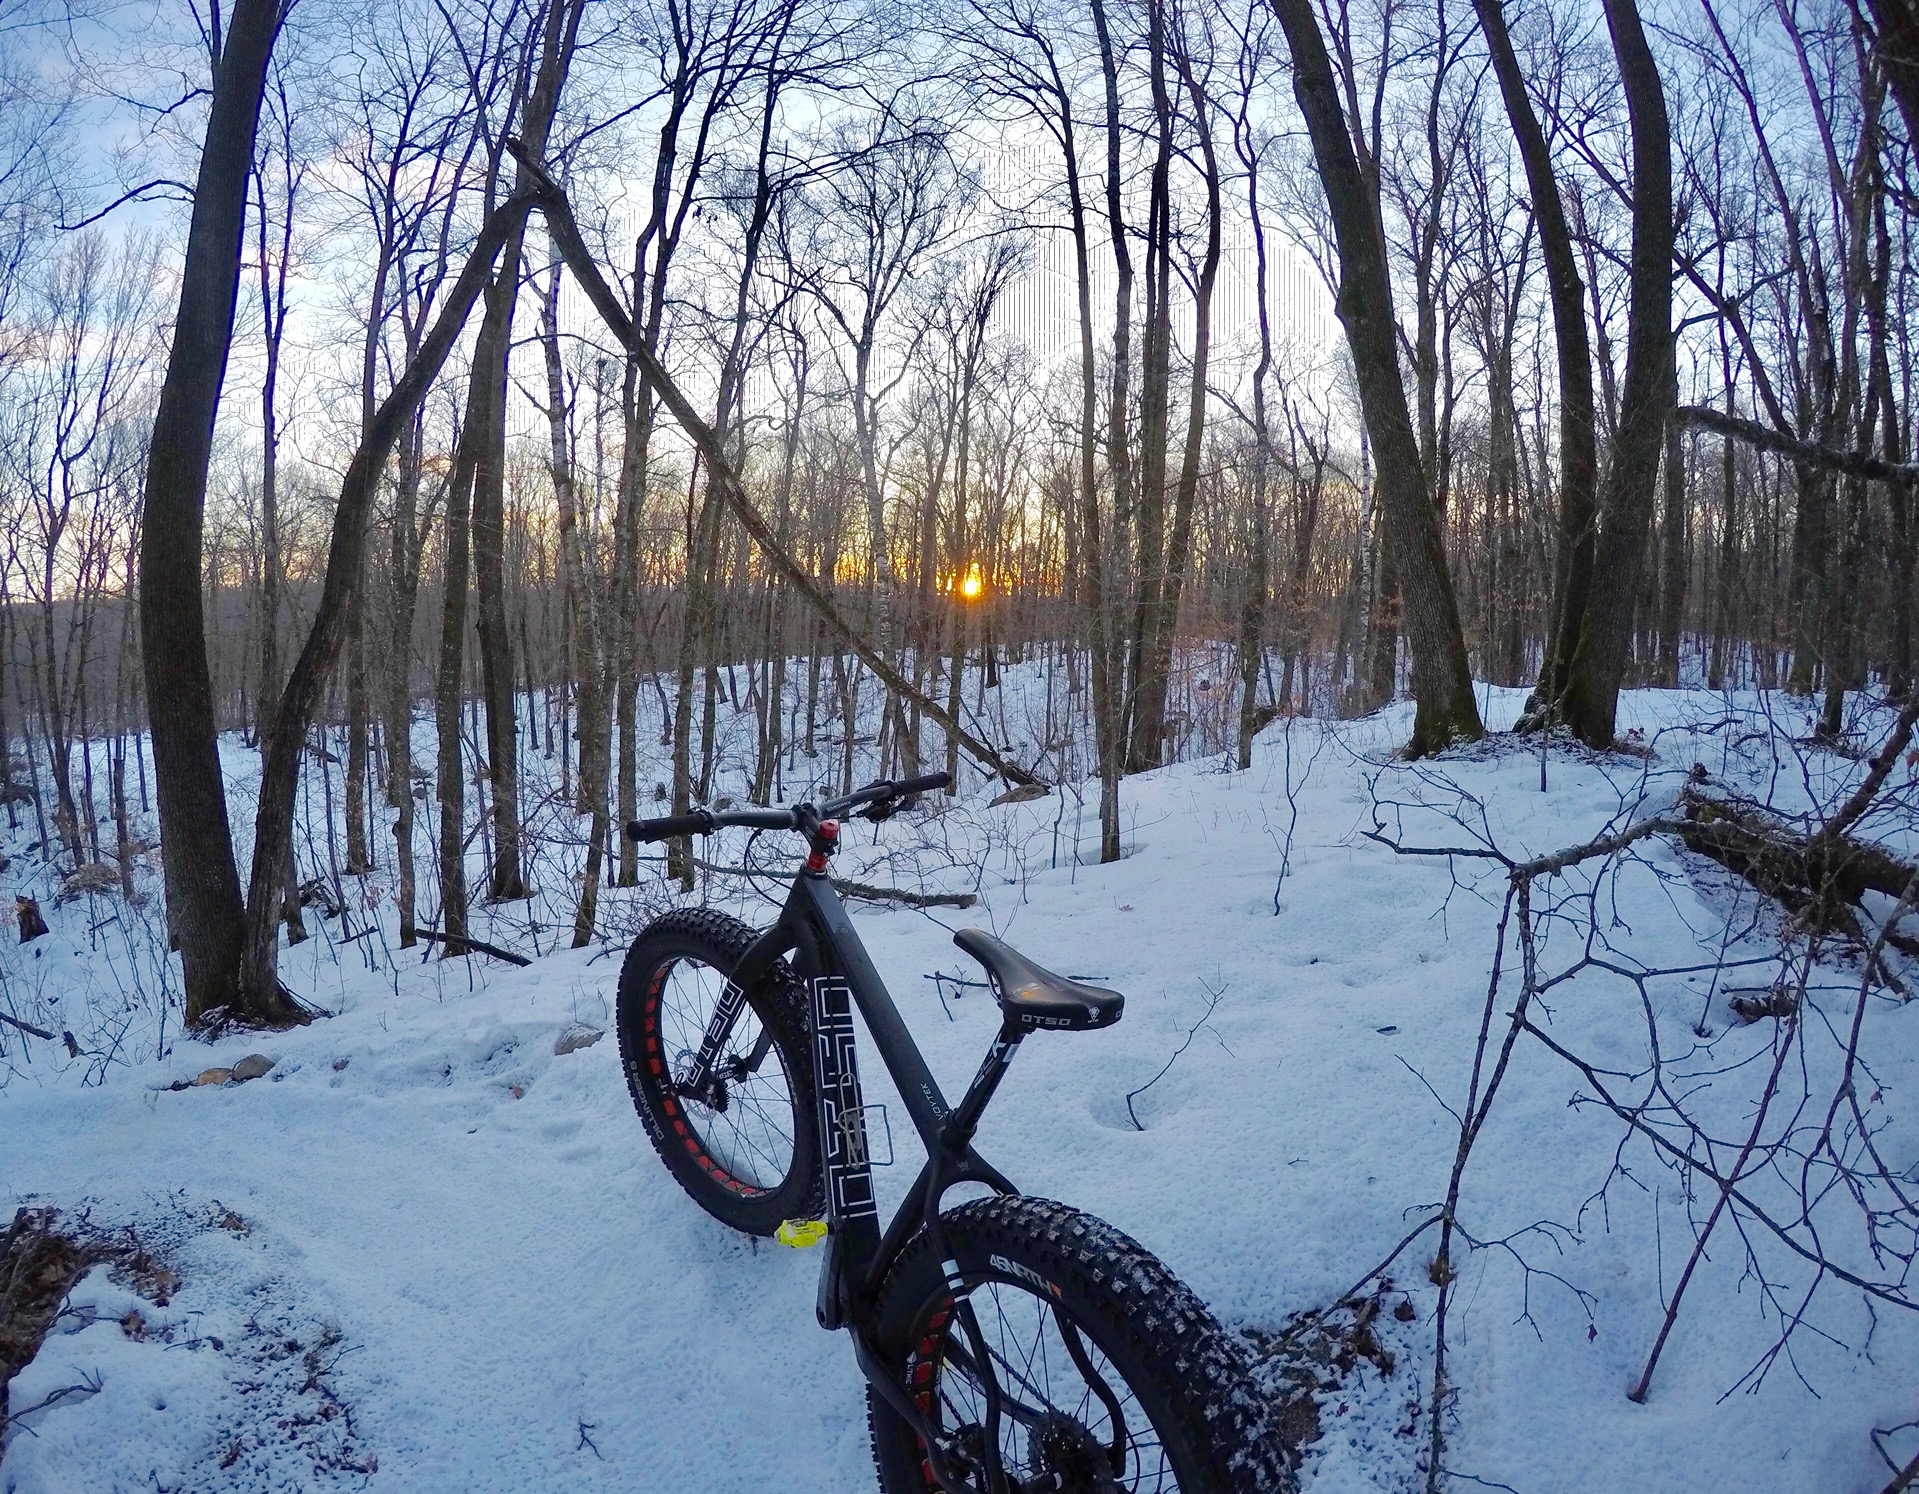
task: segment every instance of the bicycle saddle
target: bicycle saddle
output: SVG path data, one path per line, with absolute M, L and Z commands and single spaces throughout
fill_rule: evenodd
M 954 943 L 984 966 L 1004 1014 L 1028 1031 L 1044 1028 L 1059 1030 L 1091 1030 L 1114 1025 L 1122 1016 L 1124 1001 L 1122 993 L 1065 978 L 1044 969 L 983 930 L 968 927 L 955 934 Z

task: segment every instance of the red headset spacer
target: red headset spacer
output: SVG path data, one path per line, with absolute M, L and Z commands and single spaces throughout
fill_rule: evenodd
M 814 873 L 824 873 L 828 864 L 828 850 L 816 849 L 809 854 L 805 864 L 807 870 Z M 836 820 L 825 820 L 820 823 L 818 835 L 821 841 L 830 845 L 836 842 L 840 827 Z

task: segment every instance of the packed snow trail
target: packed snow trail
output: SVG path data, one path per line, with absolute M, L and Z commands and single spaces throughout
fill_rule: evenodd
M 16 1408 L 91 1375 L 101 1388 L 34 1413 L 11 1436 L 0 1471 L 5 1494 L 116 1490 L 864 1490 L 873 1486 L 860 1381 L 844 1342 L 813 1324 L 816 1255 L 731 1236 L 683 1196 L 650 1151 L 627 1097 L 611 1031 L 618 948 L 552 954 L 519 971 L 481 960 L 402 964 L 399 977 L 308 965 L 338 1015 L 293 1033 L 176 1044 L 168 1059 L 112 1068 L 101 1088 L 31 1069 L 0 1091 L 0 1193 L 132 1224 L 169 1246 L 184 1281 L 167 1308 L 139 1303 L 96 1273 L 75 1297 L 101 1320 L 52 1337 L 12 1390 Z M 988 1113 L 979 1147 L 1021 1187 L 1104 1217 L 1160 1255 L 1231 1326 L 1267 1330 L 1351 1285 L 1443 1190 L 1458 1131 L 1435 1094 L 1457 1104 L 1477 1031 L 1498 907 L 1496 867 L 1397 857 L 1360 835 L 1373 824 L 1367 785 L 1404 722 L 1393 715 L 1334 729 L 1307 722 L 1265 733 L 1249 774 L 1196 764 L 1126 781 L 1128 858 L 1110 867 L 1047 865 L 1055 818 L 1096 812 L 1069 800 L 965 811 L 990 874 L 982 906 L 965 913 L 856 910 L 860 931 L 948 1094 L 964 1087 L 997 1024 L 988 995 L 921 979 L 932 970 L 976 979 L 949 930 L 978 922 L 1051 968 L 1126 992 L 1126 1020 L 1105 1032 L 1034 1037 Z M 1593 1295 L 1592 1309 L 1493 1250 L 1468 1256 L 1456 1296 L 1448 1469 L 1533 1494 L 1594 1490 L 1876 1491 L 1867 1429 L 1908 1419 L 1919 1391 L 1919 1332 L 1883 1312 L 1866 1358 L 1864 1314 L 1829 1314 L 1842 1342 L 1797 1341 L 1815 1401 L 1786 1369 L 1719 1405 L 1770 1332 L 1730 1249 L 1703 1266 L 1647 1406 L 1624 1399 L 1657 1324 L 1662 1279 L 1651 1210 L 1635 1189 L 1580 1214 L 1610 1166 L 1615 1129 L 1567 1105 L 1577 1085 L 1547 1054 L 1526 1047 L 1473 1161 L 1469 1206 L 1482 1239 L 1550 1218 L 1581 1227 L 1536 1259 Z M 1364 1367 L 1326 1396 L 1304 1480 L 1311 1494 L 1415 1487 L 1430 1366 L 1428 1248 L 1393 1271 L 1416 1319 L 1386 1326 L 1399 1362 L 1390 1378 Z M 1478 795 L 1503 846 L 1532 853 L 1579 842 L 1617 814 L 1642 765 L 1553 757 L 1544 795 L 1536 756 L 1508 751 L 1450 760 L 1437 770 Z M 1679 963 L 1715 915 L 1701 896 L 1658 882 L 1618 908 L 1653 956 Z M 1616 1001 L 1573 987 L 1554 1000 L 1555 1032 L 1631 1060 Z M 869 1047 L 867 1097 L 888 1105 L 898 1162 L 878 1174 L 885 1209 L 918 1165 L 910 1127 Z M 240 1087 L 168 1091 L 162 1086 L 256 1049 L 278 1060 L 271 1075 Z M 1893 1091 L 1919 1083 L 1919 1044 L 1909 1038 L 1880 1076 Z M 553 1039 L 575 1020 L 610 1029 L 598 1044 L 556 1057 Z M 325 1397 L 287 1369 L 323 1343 Z M 1275 881 L 1289 824 L 1287 754 L 1299 809 L 1275 916 Z M 719 883 L 714 895 L 758 923 L 767 907 Z M 1668 698 L 1627 698 L 1649 726 L 1676 709 Z M 852 855 L 906 830 L 849 828 Z M 133 1306 L 150 1330 L 135 1341 L 117 1319 Z M 1910 1121 L 1885 1143 L 1915 1156 Z

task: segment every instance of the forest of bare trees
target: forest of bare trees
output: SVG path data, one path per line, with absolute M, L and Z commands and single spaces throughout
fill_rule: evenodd
M 592 937 L 600 888 L 642 875 L 617 827 L 646 807 L 771 797 L 850 777 L 861 701 L 879 701 L 881 772 L 971 767 L 1016 789 L 1097 780 L 1103 860 L 1118 856 L 1125 777 L 1200 752 L 1248 763 L 1254 733 L 1286 713 L 1357 715 L 1410 695 L 1415 756 L 1483 733 L 1475 681 L 1533 687 L 1523 727 L 1610 745 L 1623 686 L 1776 687 L 1822 697 L 1821 734 L 1844 747 L 1846 691 L 1874 681 L 1900 697 L 1914 684 L 1912 139 L 1919 120 L 1919 19 L 1904 0 L 1602 0 L 1578 6 L 1392 0 L 381 0 L 166 8 L 139 34 L 73 6 L 3 0 L 0 36 L 0 728 L 23 760 L 0 793 L 73 871 L 99 864 L 131 885 L 132 809 L 154 808 L 189 1019 L 290 1024 L 305 1012 L 275 973 L 307 880 L 391 869 L 402 948 L 428 935 L 459 949 L 472 903 L 529 896 L 529 753 L 554 761 L 585 863 L 570 898 L 577 941 Z M 1013 739 L 985 706 L 998 666 L 1038 657 L 1056 672 L 1060 703 L 1037 740 Z M 295 845 L 295 799 L 317 776 L 344 807 L 344 844 Z M 230 823 L 225 781 L 243 757 L 261 784 L 252 827 Z M 721 710 L 756 718 L 749 762 L 715 752 Z

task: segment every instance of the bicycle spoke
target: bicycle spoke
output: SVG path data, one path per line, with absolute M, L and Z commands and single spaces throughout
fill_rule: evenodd
M 1019 1286 L 992 1279 L 980 1281 L 960 1298 L 939 1348 L 935 1420 L 949 1428 L 979 1427 L 1009 1481 L 1041 1478 L 1053 1467 L 1040 1450 L 1040 1439 L 1065 1427 L 1069 1435 L 1092 1439 L 1091 1455 L 1104 1457 L 1116 1486 L 1127 1494 L 1172 1494 L 1178 1487 L 1158 1435 L 1124 1379 L 1061 1305 Z

